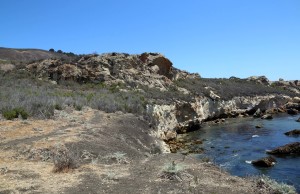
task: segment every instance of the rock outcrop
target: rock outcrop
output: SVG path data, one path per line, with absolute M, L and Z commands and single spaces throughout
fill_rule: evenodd
M 288 136 L 299 136 L 300 134 L 300 129 L 296 129 L 289 131 L 285 133 L 284 134 Z
M 255 160 L 251 162 L 254 166 L 265 167 L 270 167 L 274 166 L 276 162 L 277 162 L 275 158 L 271 156 L 267 156 L 269 157 L 260 158 L 262 159 Z
M 286 145 L 278 147 L 278 148 L 268 151 L 267 152 L 268 154 L 279 155 L 292 155 L 294 154 L 299 155 L 300 153 L 300 142 L 296 142 L 294 143 L 286 144 Z
M 231 100 L 226 101 L 222 100 L 216 101 L 208 97 L 196 97 L 194 102 L 175 102 L 169 105 L 158 105 L 148 106 L 148 114 L 153 115 L 159 134 L 163 135 L 166 131 L 171 130 L 175 130 L 179 133 L 191 131 L 200 128 L 200 124 L 204 121 L 213 120 L 219 118 L 225 118 L 236 117 L 240 115 L 245 115 L 250 112 L 255 112 L 259 109 L 265 110 L 270 109 L 270 105 L 276 107 L 280 107 L 284 105 L 291 100 L 288 96 L 272 95 L 269 96 L 243 97 L 236 97 Z
M 278 81 L 272 82 L 273 87 L 274 86 L 278 86 L 286 90 L 290 91 L 294 93 L 300 94 L 300 81 L 298 80 L 289 81 L 285 81 L 282 79 L 281 79 Z
M 300 112 L 296 109 L 288 109 L 287 112 L 288 114 L 292 115 L 296 115 Z
M 111 53 L 99 55 L 85 55 L 72 61 L 66 61 L 59 59 L 47 59 L 42 61 L 29 64 L 25 67 L 37 77 L 48 78 L 58 83 L 64 80 L 74 80 L 81 83 L 91 82 L 96 83 L 104 82 L 107 84 L 124 84 L 126 88 L 138 90 L 147 93 L 147 89 L 155 88 L 159 92 L 167 92 L 171 93 L 171 98 L 163 96 L 163 103 L 156 103 L 156 99 L 149 100 L 153 102 L 147 105 L 146 112 L 151 118 L 150 124 L 158 130 L 152 133 L 165 140 L 172 139 L 178 133 L 185 133 L 199 129 L 202 122 L 212 120 L 233 117 L 252 115 L 259 118 L 266 114 L 270 115 L 290 109 L 300 110 L 300 105 L 297 98 L 293 99 L 286 95 L 264 93 L 264 91 L 270 88 L 270 81 L 264 76 L 248 78 L 248 81 L 236 78 L 231 79 L 232 82 L 224 82 L 224 80 L 219 80 L 210 85 L 201 83 L 200 74 L 193 74 L 174 68 L 171 61 L 159 53 L 145 53 L 138 55 L 132 55 L 121 53 Z M 222 87 L 219 86 L 225 83 L 228 84 L 239 84 L 244 83 L 250 87 L 250 92 L 257 88 L 257 84 L 263 84 L 261 95 L 255 93 L 248 96 L 241 96 L 239 91 L 228 98 L 222 98 Z M 199 84 L 200 89 L 188 86 L 195 83 Z M 249 84 L 249 82 L 255 82 L 255 84 Z M 186 83 L 181 86 L 180 82 Z M 182 99 L 176 96 L 183 96 Z M 235 91 L 234 86 L 232 91 Z
M 188 72 L 181 71 L 173 67 L 171 61 L 159 53 L 144 53 L 140 55 L 134 55 L 115 53 L 109 53 L 111 54 L 95 55 L 88 55 L 81 57 L 81 58 L 70 63 L 67 63 L 59 59 L 48 59 L 41 62 L 36 62 L 26 66 L 27 70 L 34 73 L 37 77 L 48 77 L 52 80 L 59 82 L 62 80 L 74 80 L 82 83 L 89 82 L 100 83 L 98 82 L 115 83 L 122 83 L 126 82 L 126 84 L 135 86 L 142 85 L 152 88 L 154 87 L 162 90 L 166 90 L 172 84 L 172 80 L 189 77 L 200 77 L 199 75 L 186 73 Z
M 273 116 L 270 114 L 265 114 L 267 115 L 263 115 L 261 118 L 261 119 L 265 119 L 269 120 L 273 119 Z
M 270 85 L 270 82 L 268 78 L 264 76 L 252 76 L 246 79 L 249 81 L 255 82 L 257 83 L 266 85 Z

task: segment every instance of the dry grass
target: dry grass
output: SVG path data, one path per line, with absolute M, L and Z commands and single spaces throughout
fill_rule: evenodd
M 110 113 L 118 111 L 133 113 L 139 115 L 144 114 L 147 102 L 141 93 L 133 90 L 123 91 L 120 89 L 125 86 L 118 84 L 114 85 L 94 84 L 87 84 L 81 85 L 75 82 L 67 82 L 60 85 L 54 85 L 47 81 L 38 80 L 29 73 L 23 70 L 16 70 L 16 71 L 5 73 L 0 71 L 0 113 L 3 114 L 12 112 L 16 108 L 22 109 L 27 114 L 31 117 L 46 119 L 52 117 L 56 109 L 60 110 L 66 107 L 73 107 L 78 110 L 82 110 L 82 107 L 87 106 Z

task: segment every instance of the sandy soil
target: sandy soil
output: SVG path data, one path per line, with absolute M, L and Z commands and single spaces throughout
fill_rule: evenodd
M 0 193 L 85 193 L 189 193 L 259 193 L 254 182 L 237 177 L 231 176 L 214 165 L 207 163 L 201 163 L 192 156 L 186 156 L 178 154 L 163 154 L 158 150 L 160 141 L 150 135 L 152 130 L 143 119 L 131 114 L 115 113 L 110 114 L 85 107 L 82 111 L 76 111 L 72 109 L 67 109 L 63 111 L 56 111 L 53 119 L 45 120 L 16 120 L 12 121 L 0 120 Z M 72 154 L 76 160 L 77 168 L 69 170 L 64 173 L 53 173 L 52 151 L 55 147 L 65 145 Z

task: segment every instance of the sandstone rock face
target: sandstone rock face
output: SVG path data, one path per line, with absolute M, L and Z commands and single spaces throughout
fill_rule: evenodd
M 261 159 L 255 160 L 251 162 L 254 166 L 265 167 L 271 167 L 275 165 L 276 161 L 276 159 L 274 157 L 270 156 L 262 158 Z
M 280 107 L 287 103 L 291 98 L 284 96 L 277 96 L 271 95 L 269 96 L 243 97 L 236 97 L 231 100 L 227 101 L 220 100 L 218 101 L 212 99 L 208 97 L 196 97 L 194 102 L 175 102 L 171 104 L 167 105 L 158 105 L 148 106 L 148 113 L 153 115 L 154 121 L 156 125 L 158 130 L 158 134 L 163 134 L 169 130 L 175 130 L 179 133 L 189 132 L 194 130 L 200 128 L 200 124 L 204 121 L 219 118 L 235 117 L 239 115 L 245 114 L 253 110 L 257 110 L 259 106 L 259 108 L 263 110 L 267 110 L 271 107 Z
M 267 151 L 268 154 L 279 155 L 287 155 L 298 154 L 296 155 L 300 154 L 300 142 L 294 142 L 296 143 L 292 143 L 282 146 L 270 151 Z
M 155 87 L 165 91 L 172 82 L 172 80 L 189 77 L 194 77 L 201 76 L 181 71 L 172 67 L 171 61 L 158 53 L 144 53 L 140 55 L 134 55 L 114 53 L 98 55 L 86 55 L 71 63 L 67 63 L 59 59 L 48 59 L 41 62 L 36 62 L 26 66 L 27 70 L 34 73 L 37 77 L 47 77 L 59 83 L 62 80 L 74 80 L 82 83 L 89 82 L 94 82 L 96 83 L 104 81 L 108 83 L 118 83 L 118 82 L 139 85 L 145 85 L 150 88 Z

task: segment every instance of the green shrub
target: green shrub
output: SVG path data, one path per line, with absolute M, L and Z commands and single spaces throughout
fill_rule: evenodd
M 74 106 L 75 110 L 80 111 L 82 110 L 82 105 L 78 104 L 74 104 Z
M 15 110 L 7 110 L 9 111 L 5 111 L 2 113 L 4 118 L 8 119 L 6 120 L 11 120 L 18 117 L 18 116 Z
M 61 105 L 59 104 L 55 104 L 54 107 L 56 110 L 62 110 L 63 109 Z
M 11 120 L 15 118 L 18 118 L 20 115 L 22 119 L 27 119 L 28 117 L 28 113 L 22 108 L 13 108 L 15 109 L 4 111 L 3 114 L 4 118 L 8 119 L 6 120 Z

